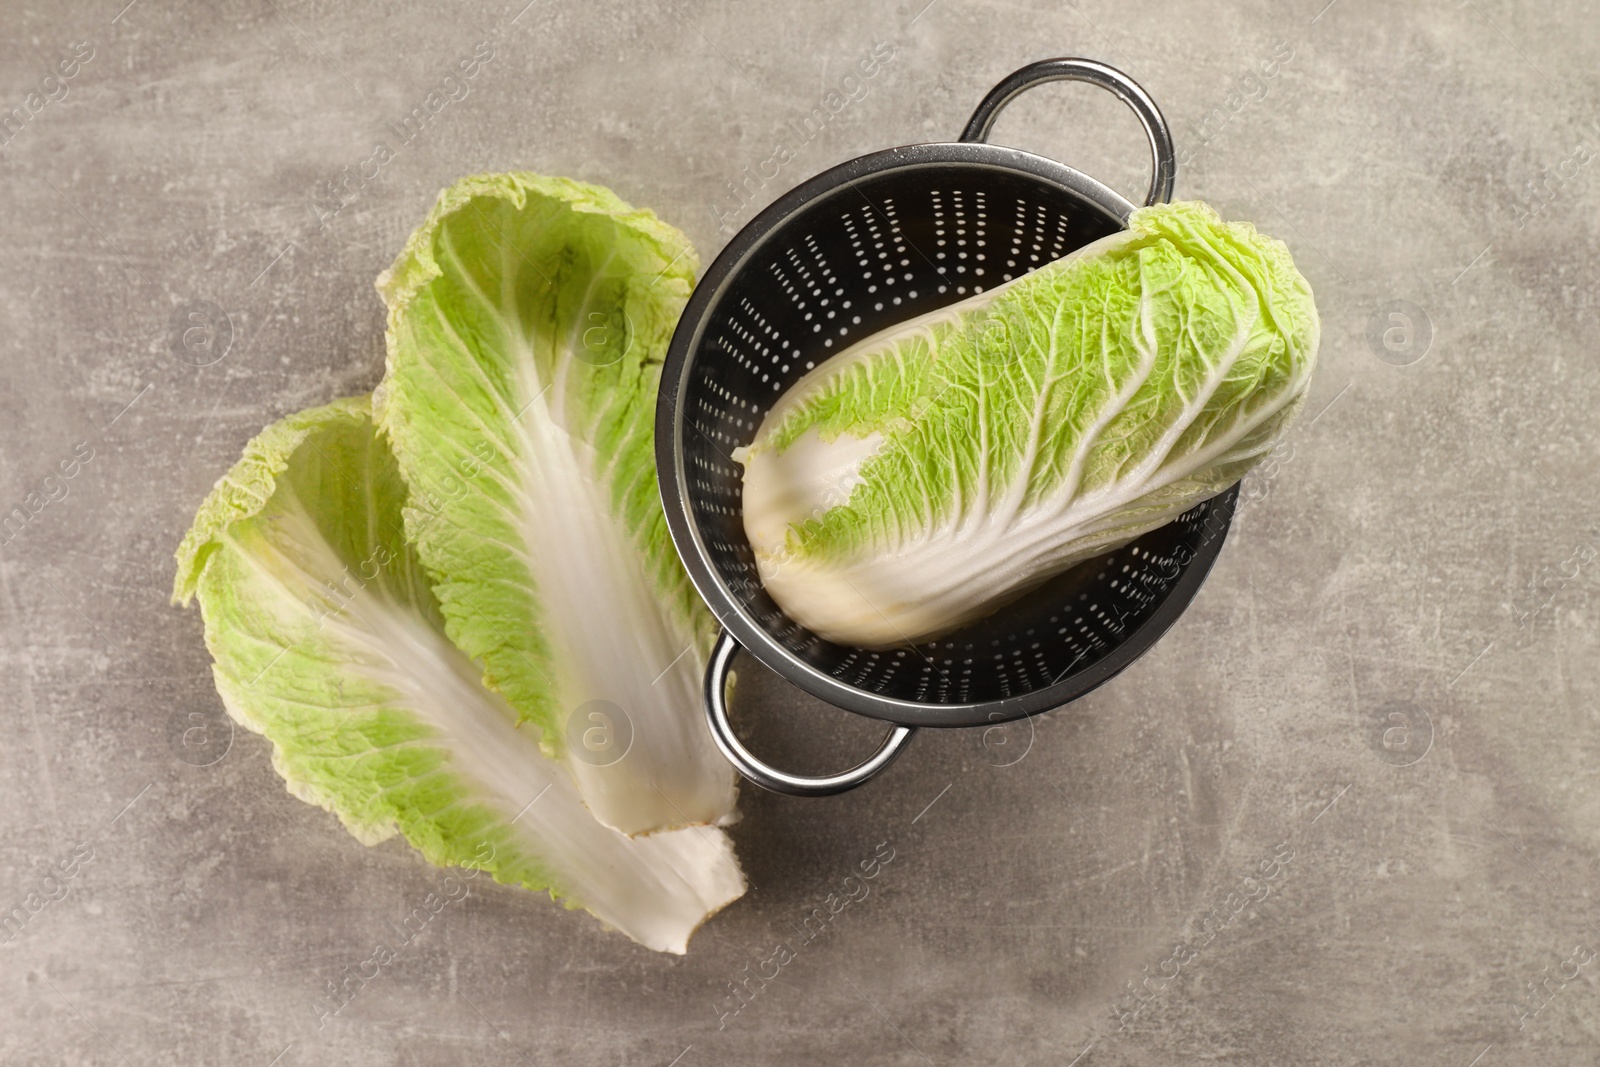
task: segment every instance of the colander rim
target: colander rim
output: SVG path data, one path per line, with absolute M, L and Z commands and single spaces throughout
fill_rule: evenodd
M 979 142 L 934 142 L 893 147 L 851 159 L 800 183 L 758 213 L 724 246 L 694 288 L 672 336 L 660 375 L 654 439 L 660 493 L 669 533 L 691 581 L 723 629 L 762 664 L 802 690 L 843 710 L 906 726 L 959 727 L 1000 724 L 1052 710 L 1088 694 L 1132 664 L 1160 639 L 1188 606 L 1209 573 L 1230 528 L 1238 485 L 1211 500 L 1226 516 L 1213 535 L 1204 539 L 1158 606 L 1123 641 L 1090 666 L 1057 683 L 1021 694 L 988 701 L 932 704 L 886 696 L 862 689 L 811 666 L 778 643 L 732 594 L 712 561 L 690 507 L 681 441 L 688 429 L 682 399 L 708 319 L 742 266 L 796 214 L 818 198 L 860 179 L 899 169 L 952 163 L 1024 174 L 1048 182 L 1102 210 L 1124 228 L 1135 205 L 1103 183 L 1057 161 L 1012 147 Z

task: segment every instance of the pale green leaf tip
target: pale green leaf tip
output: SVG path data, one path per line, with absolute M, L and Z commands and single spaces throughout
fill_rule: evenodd
M 1275 284 L 1287 290 L 1299 290 L 1304 299 L 1304 308 L 1314 321 L 1317 315 L 1309 283 L 1295 265 L 1289 248 L 1283 240 L 1262 233 L 1249 221 L 1225 221 L 1212 205 L 1196 200 L 1156 204 L 1136 209 L 1130 217 L 1129 228 L 1142 235 L 1166 237 L 1182 247 L 1195 230 L 1226 235 L 1242 243 L 1270 269 Z
M 216 483 L 196 513 L 194 522 L 174 554 L 177 565 L 171 603 L 187 607 L 195 594 L 203 568 L 217 540 L 235 523 L 257 515 L 274 491 L 277 479 L 286 468 L 290 457 L 309 435 L 324 427 L 346 420 L 352 423 L 371 419 L 369 396 L 341 398 L 326 405 L 292 414 L 268 426 L 246 445 L 240 459 Z
M 699 269 L 699 258 L 685 235 L 648 209 L 633 208 L 608 188 L 572 179 L 524 172 L 482 173 L 462 178 L 440 192 L 425 222 L 411 235 L 393 263 L 376 278 L 376 288 L 391 311 L 406 304 L 421 287 L 441 273 L 432 253 L 432 242 L 443 220 L 469 206 L 472 200 L 482 197 L 504 199 L 520 210 L 530 197 L 542 197 L 566 203 L 572 211 L 608 216 L 650 238 L 672 254 L 664 256 L 663 276 L 691 284 Z

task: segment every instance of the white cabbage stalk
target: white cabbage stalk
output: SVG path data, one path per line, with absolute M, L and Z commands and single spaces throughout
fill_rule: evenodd
M 840 644 L 879 649 L 929 639 L 968 623 L 1077 563 L 1121 546 L 1228 488 L 1272 449 L 1303 402 L 1315 362 L 1320 327 L 1310 288 L 1283 246 L 1242 223 L 1225 223 L 1205 204 L 1190 202 L 1139 209 L 1124 230 L 988 292 L 868 338 L 816 367 L 779 399 L 740 458 L 744 463 L 744 524 L 769 594 L 795 621 Z

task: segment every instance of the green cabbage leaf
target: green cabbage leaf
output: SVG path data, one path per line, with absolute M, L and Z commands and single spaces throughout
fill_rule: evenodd
M 408 536 L 435 584 L 447 632 L 554 758 L 564 759 L 594 815 L 626 834 L 729 821 L 734 817 L 735 779 L 702 720 L 700 686 L 714 626 L 675 554 L 662 512 L 654 466 L 653 419 L 661 360 L 694 278 L 698 258 L 683 234 L 598 186 L 528 173 L 467 178 L 447 189 L 377 286 L 388 307 L 386 376 L 374 397 L 374 412 L 413 495 L 405 515 Z
M 596 820 L 566 762 L 548 757 L 508 701 L 482 684 L 480 667 L 452 643 L 428 574 L 404 533 L 401 512 L 408 493 L 397 462 L 375 428 L 365 396 L 294 415 L 266 429 L 210 494 L 179 550 L 174 601 L 199 599 L 217 687 L 232 718 L 272 742 L 274 765 L 294 795 L 335 813 L 355 836 L 370 845 L 399 833 L 433 863 L 485 870 L 502 883 L 547 890 L 570 907 L 581 907 L 649 948 L 680 953 L 702 920 L 743 892 L 744 883 L 724 831 L 703 826 L 630 837 Z

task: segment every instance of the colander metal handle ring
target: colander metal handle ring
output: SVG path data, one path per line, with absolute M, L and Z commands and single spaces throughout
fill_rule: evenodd
M 754 756 L 734 734 L 728 715 L 726 688 L 731 662 L 741 646 L 729 632 L 723 631 L 716 642 L 706 671 L 704 699 L 708 721 L 716 744 L 723 754 L 746 779 L 769 791 L 794 796 L 828 796 L 848 791 L 864 783 L 888 766 L 898 755 L 915 731 L 915 727 L 895 725 L 875 753 L 865 761 L 843 772 L 827 776 L 800 776 L 777 770 Z
M 1160 110 L 1141 86 L 1117 69 L 1093 60 L 1078 58 L 1056 58 L 1039 61 L 1018 69 L 998 84 L 980 103 L 960 136 L 961 142 L 985 142 L 1001 110 L 1023 91 L 1037 85 L 1055 81 L 1082 81 L 1107 89 L 1131 109 L 1139 119 L 1147 135 L 1152 155 L 1152 177 L 1145 205 L 1169 201 L 1174 190 L 1176 167 L 1175 152 L 1171 133 Z

